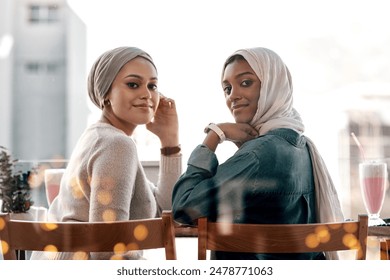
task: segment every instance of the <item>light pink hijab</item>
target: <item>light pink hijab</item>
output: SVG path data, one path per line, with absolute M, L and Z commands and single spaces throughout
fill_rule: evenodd
M 300 115 L 293 107 L 293 89 L 291 76 L 287 67 L 279 56 L 270 49 L 260 48 L 242 49 L 237 51 L 230 56 L 225 63 L 224 68 L 231 57 L 235 55 L 241 55 L 249 64 L 261 81 L 260 95 L 257 110 L 250 124 L 259 131 L 259 135 L 264 135 L 269 131 L 278 128 L 290 128 L 302 134 L 305 130 Z M 322 158 L 313 142 L 306 136 L 313 167 L 316 197 L 317 222 L 339 222 L 344 220 L 343 214 L 336 190 L 330 175 Z M 338 258 L 336 254 L 327 254 L 327 258 L 333 259 Z

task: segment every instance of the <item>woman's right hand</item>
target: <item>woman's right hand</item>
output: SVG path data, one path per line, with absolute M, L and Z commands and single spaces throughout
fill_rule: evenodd
M 258 133 L 253 127 L 248 124 L 244 123 L 220 123 L 216 125 L 225 133 L 226 140 L 231 141 L 236 144 L 237 147 L 239 147 L 244 143 L 257 137 L 258 137 Z M 210 150 L 215 151 L 217 147 L 220 140 L 218 136 L 215 132 L 209 132 L 204 140 L 203 144 L 207 146 Z
M 179 145 L 179 129 L 178 116 L 176 108 L 176 104 L 174 100 L 170 98 L 163 96 L 160 92 L 160 100 L 159 105 L 156 111 L 152 122 L 146 124 L 146 128 L 154 134 L 160 139 L 161 145 L 163 147 L 174 147 Z
M 219 123 L 218 126 L 224 133 L 227 139 L 228 140 L 233 142 L 239 147 L 244 143 L 257 137 L 258 137 L 258 132 L 250 125 L 246 123 Z

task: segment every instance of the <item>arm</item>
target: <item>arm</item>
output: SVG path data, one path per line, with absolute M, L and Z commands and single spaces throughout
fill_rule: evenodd
M 178 118 L 175 101 L 162 95 L 160 95 L 160 101 L 154 117 L 152 122 L 148 123 L 146 126 L 147 129 L 157 136 L 160 140 L 162 147 L 174 147 L 179 145 L 179 129 Z
M 217 125 L 224 134 L 226 138 L 226 140 L 234 142 L 238 148 L 244 143 L 257 137 L 258 133 L 253 127 L 248 124 L 244 123 L 219 123 Z M 220 139 L 216 132 L 212 130 L 208 130 L 207 134 L 203 142 L 203 145 L 207 146 L 211 151 L 215 152 L 217 147 L 220 142 Z
M 250 153 L 244 153 L 234 156 L 218 167 L 218 161 L 213 151 L 204 145 L 200 145 L 194 150 L 189 159 L 187 171 L 181 177 L 174 187 L 173 196 L 173 204 L 172 208 L 175 219 L 179 222 L 186 224 L 192 224 L 194 220 L 202 216 L 207 216 L 212 219 L 216 219 L 218 215 L 230 215 L 230 210 L 237 210 L 243 206 L 238 205 L 225 209 L 223 206 L 230 203 L 231 190 L 235 193 L 241 193 L 242 189 L 251 185 L 251 179 L 258 169 L 258 165 L 254 155 Z
M 158 215 L 160 216 L 163 210 L 168 210 L 172 209 L 172 193 L 174 184 L 176 183 L 179 177 L 182 173 L 182 155 L 172 156 L 167 156 L 161 155 L 160 165 L 159 172 L 159 180 L 158 178 L 157 188 L 154 188 L 154 192 L 156 199 L 158 207 Z
M 234 185 L 237 181 L 236 174 L 240 174 L 240 179 L 245 179 L 244 173 L 252 169 L 247 166 L 240 161 L 236 162 L 235 157 L 218 167 L 218 161 L 214 152 L 221 140 L 218 135 L 214 130 L 209 130 L 204 140 L 203 145 L 199 146 L 195 149 L 190 157 L 187 170 L 175 185 L 173 196 L 173 204 L 172 208 L 175 219 L 181 222 L 190 224 L 195 219 L 202 216 L 214 217 L 215 218 L 217 214 L 218 192 L 219 187 L 223 185 L 225 189 L 227 184 L 233 182 Z M 257 137 L 257 133 L 254 128 L 247 124 L 226 123 L 222 123 L 217 125 L 223 132 L 228 140 L 235 142 L 238 147 L 243 143 Z
M 169 147 L 175 147 L 179 146 L 178 118 L 175 101 L 160 94 L 160 102 L 154 117 L 153 121 L 147 124 L 146 128 L 158 137 L 160 140 L 162 148 Z M 156 200 L 158 205 L 159 215 L 162 213 L 162 210 L 169 210 L 172 206 L 172 201 L 171 199 L 173 186 L 181 174 L 182 172 L 182 157 L 180 152 L 168 155 L 161 155 L 159 174 L 159 179 L 157 185 L 157 189 L 153 187 Z

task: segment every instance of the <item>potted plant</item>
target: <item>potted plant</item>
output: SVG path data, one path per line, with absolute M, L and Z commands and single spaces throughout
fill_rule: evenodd
M 2 201 L 1 212 L 8 213 L 27 213 L 33 203 L 31 196 L 31 189 L 29 181 L 31 172 L 32 171 L 24 172 L 16 170 L 16 164 L 18 160 L 13 159 L 8 150 L 4 147 L 0 145 L 0 198 Z

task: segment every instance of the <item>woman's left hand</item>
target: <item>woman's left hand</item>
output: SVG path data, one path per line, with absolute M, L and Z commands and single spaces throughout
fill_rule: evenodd
M 151 123 L 146 124 L 146 128 L 153 133 L 160 139 L 162 147 L 173 147 L 179 145 L 178 118 L 175 101 L 172 99 L 164 96 L 160 93 L 160 101 L 154 117 Z

